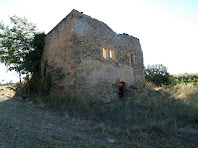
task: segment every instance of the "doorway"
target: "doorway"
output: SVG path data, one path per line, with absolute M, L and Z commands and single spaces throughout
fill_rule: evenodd
M 119 85 L 117 86 L 118 92 L 118 96 L 119 98 L 123 98 L 126 97 L 127 93 L 126 84 L 125 82 L 120 82 L 116 85 Z

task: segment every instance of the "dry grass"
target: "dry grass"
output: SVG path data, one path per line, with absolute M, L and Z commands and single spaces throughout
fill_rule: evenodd
M 15 90 L 14 92 L 15 87 L 12 85 L 0 85 L 0 102 L 7 98 L 12 98 L 15 94 Z
M 101 131 L 103 134 L 105 131 L 105 127 L 103 123 L 99 123 L 99 124 L 96 129 L 97 131 Z
M 113 128 L 109 129 L 106 129 L 106 134 L 112 134 L 129 144 L 134 140 L 137 141 L 138 145 L 144 147 L 150 146 L 153 147 L 162 147 L 168 145 L 171 147 L 193 147 L 197 144 L 196 138 L 198 138 L 198 135 L 194 134 L 193 137 L 187 134 L 191 135 L 192 131 L 197 131 L 198 129 L 198 88 L 194 87 L 190 85 L 179 85 L 175 87 L 170 88 L 164 87 L 158 88 L 154 86 L 149 84 L 149 89 L 144 91 L 140 93 L 134 92 L 134 94 L 126 99 L 113 102 L 110 104 L 105 104 L 97 108 L 94 112 L 95 116 L 94 120 L 98 122 L 103 122 L 107 126 L 109 125 Z M 185 94 L 185 98 L 179 99 L 178 98 L 181 94 Z M 183 129 L 187 129 L 185 133 L 180 131 Z
M 87 99 L 81 97 L 80 95 L 72 93 L 64 93 L 60 94 L 56 93 L 52 93 L 52 94 L 45 96 L 39 98 L 40 103 L 42 103 L 46 104 L 47 107 L 55 109 L 64 110 L 78 110 L 76 111 L 84 110 L 88 110 L 90 105 L 92 102 L 91 100 L 87 98 Z
M 170 88 L 163 87 L 157 88 L 154 86 L 149 86 L 149 89 L 141 92 L 134 92 L 134 94 L 126 99 L 116 101 L 106 104 L 95 103 L 76 96 L 65 94 L 53 94 L 37 99 L 45 103 L 49 108 L 44 107 L 40 104 L 36 105 L 29 105 L 21 101 L 11 100 L 5 99 L 4 102 L 0 103 L 0 120 L 4 122 L 0 123 L 1 132 L 0 136 L 3 140 L 0 139 L 0 145 L 6 145 L 5 142 L 10 142 L 9 146 L 22 147 L 74 147 L 147 147 L 197 147 L 198 132 L 198 89 L 188 85 L 180 85 Z M 112 139 L 116 141 L 113 143 L 108 143 L 107 139 Z M 56 111 L 49 109 L 50 108 L 56 108 Z M 17 146 L 13 145 L 17 142 Z M 177 97 L 183 95 L 183 97 Z
M 161 132 L 165 132 L 167 127 L 167 125 L 166 121 L 158 121 L 153 123 L 152 124 L 151 129 L 154 131 Z
M 4 99 L 0 103 L 0 130 L 1 128 L 0 137 L 0 148 L 11 148 L 16 147 L 14 148 L 29 147 L 44 147 L 42 148 L 50 147 L 54 148 L 56 147 L 60 148 L 69 147 L 94 147 L 98 148 L 107 147 L 114 147 L 117 145 L 110 143 L 108 143 L 105 137 L 104 138 L 101 134 L 97 135 L 95 129 L 96 124 L 92 122 L 88 121 L 80 120 L 69 116 L 67 112 L 63 111 L 60 115 L 60 112 L 53 111 L 35 104 L 29 104 L 21 100 L 20 101 L 13 98 L 5 98 L 4 95 L 0 97 Z M 119 143 L 117 147 L 124 147 L 123 143 Z M 2 89 L 6 90 L 4 94 L 7 92 L 7 86 Z M 85 132 L 86 129 L 89 130 L 89 132 Z
M 168 89 L 169 92 L 174 98 L 179 99 L 185 99 L 189 97 L 190 96 L 196 95 L 197 97 L 198 92 L 198 88 L 195 86 L 191 84 L 179 84 L 177 85 L 172 88 Z

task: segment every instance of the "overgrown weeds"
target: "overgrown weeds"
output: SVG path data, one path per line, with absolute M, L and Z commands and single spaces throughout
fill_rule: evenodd
M 161 135 L 159 136 L 168 135 L 175 135 L 179 131 L 183 129 L 189 129 L 189 134 L 193 130 L 198 130 L 198 93 L 198 89 L 188 84 L 189 85 L 178 85 L 171 88 L 165 87 L 156 87 L 152 85 L 152 87 L 147 88 L 147 90 L 140 92 L 136 92 L 132 95 L 127 97 L 127 99 L 115 101 L 109 104 L 104 104 L 98 108 L 94 112 L 95 116 L 94 120 L 99 122 L 105 124 L 105 127 L 109 126 L 113 127 L 110 129 L 106 128 L 105 134 L 111 134 L 128 142 L 132 139 L 138 140 L 141 144 L 147 141 L 148 143 L 152 142 L 151 137 L 159 138 L 155 135 Z M 185 99 L 178 99 L 178 96 L 185 92 Z
M 45 96 L 41 97 L 40 100 L 42 103 L 46 104 L 47 107 L 54 109 L 65 110 L 65 109 L 69 110 L 73 110 L 73 109 L 78 111 L 81 110 L 88 110 L 90 105 L 91 105 L 92 101 L 89 99 L 82 98 L 80 95 L 72 93 L 61 93 L 63 94 L 56 93 L 52 93 L 52 94 Z
M 198 88 L 192 84 L 188 84 L 190 83 L 186 84 L 177 84 L 176 86 L 169 88 L 167 88 L 167 90 L 173 97 L 173 98 L 185 100 L 188 102 L 191 101 L 191 98 L 198 98 Z M 195 99 L 194 101 L 196 101 Z
M 198 132 L 198 88 L 189 85 L 182 85 L 184 84 L 171 87 L 161 86 L 163 87 L 148 86 L 145 90 L 140 92 L 134 91 L 134 93 L 126 98 L 113 101 L 107 104 L 88 98 L 81 97 L 81 94 L 73 93 L 53 93 L 39 98 L 39 102 L 46 104 L 47 107 L 54 109 L 60 110 L 60 112 L 64 111 L 68 111 L 69 116 L 79 119 L 87 119 L 92 122 L 93 127 L 90 126 L 82 130 L 90 135 L 99 135 L 106 139 L 112 139 L 117 142 L 119 140 L 129 147 L 145 147 L 149 146 L 154 147 L 164 147 L 164 145 L 168 145 L 171 147 L 193 147 L 197 144 L 194 139 L 198 138 L 197 130 Z M 79 136 L 74 136 L 72 140 L 79 140 Z M 187 144 L 189 140 L 192 144 Z

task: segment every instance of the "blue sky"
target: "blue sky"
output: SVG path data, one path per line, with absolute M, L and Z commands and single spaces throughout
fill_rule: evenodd
M 117 33 L 127 33 L 140 39 L 141 44 L 144 55 L 144 63 L 146 67 L 149 64 L 164 64 L 168 69 L 171 74 L 188 73 L 197 73 L 198 71 L 197 65 L 198 59 L 197 57 L 198 53 L 198 0 L 124 0 L 120 1 L 110 0 L 102 0 L 98 1 L 88 0 L 75 0 L 71 1 L 61 0 L 54 1 L 46 0 L 0 0 L 0 20 L 7 24 L 9 23 L 8 16 L 16 15 L 21 17 L 25 16 L 30 21 L 36 24 L 39 31 L 44 31 L 47 33 L 59 22 L 73 9 L 76 9 L 83 12 L 88 15 L 104 22 Z M 18 78 L 11 73 L 6 73 L 6 68 L 0 64 L 0 83 L 2 79 L 8 81 L 12 79 L 16 81 Z

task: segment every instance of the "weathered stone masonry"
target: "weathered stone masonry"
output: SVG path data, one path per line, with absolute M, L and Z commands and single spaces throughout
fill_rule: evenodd
M 125 95 L 126 91 L 131 85 L 135 85 L 137 87 L 143 87 L 145 83 L 143 60 L 143 53 L 138 39 L 126 34 L 118 34 L 113 31 L 104 23 L 81 13 L 73 9 L 68 16 L 65 18 L 47 34 L 45 42 L 45 47 L 43 55 L 43 60 L 48 61 L 48 63 L 53 63 L 57 67 L 62 68 L 65 75 L 65 78 L 59 81 L 53 81 L 53 90 L 70 91 L 77 91 L 86 96 L 93 96 L 97 98 L 116 99 L 119 92 L 123 90 L 120 95 Z M 106 49 L 108 58 L 104 59 L 104 47 Z

